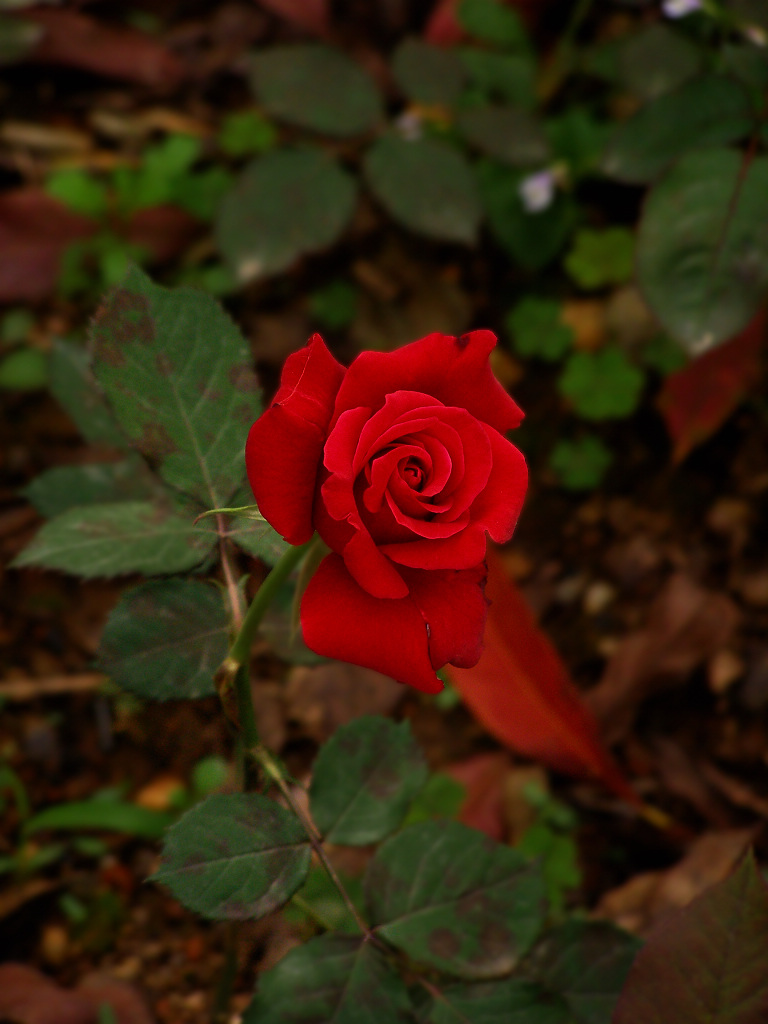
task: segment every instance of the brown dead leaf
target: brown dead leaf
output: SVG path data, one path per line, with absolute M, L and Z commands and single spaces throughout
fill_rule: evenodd
M 466 788 L 466 793 L 459 815 L 459 820 L 498 841 L 503 841 L 506 832 L 504 809 L 504 781 L 511 767 L 511 758 L 505 751 L 475 755 L 467 759 L 444 766 L 441 770 Z
M 595 910 L 596 916 L 610 919 L 620 926 L 643 935 L 657 919 L 668 911 L 681 908 L 705 890 L 728 876 L 755 837 L 755 829 L 741 829 L 705 833 L 694 841 L 684 858 L 670 870 L 636 875 L 623 885 L 605 894 Z
M 145 33 L 131 27 L 110 25 L 70 9 L 37 8 L 23 11 L 23 20 L 33 22 L 44 29 L 44 34 L 27 59 L 34 62 L 74 67 L 99 74 L 161 88 L 173 88 L 184 76 L 183 66 L 175 55 L 160 42 Z
M 77 991 L 65 990 L 39 971 L 18 963 L 0 964 L 0 1018 L 19 1024 L 98 1024 L 101 1006 L 108 1005 L 112 1010 L 117 1024 L 153 1024 L 154 1020 L 138 990 L 129 985 L 101 975 L 86 977 Z
M 339 726 L 365 714 L 390 714 L 404 695 L 404 687 L 388 677 L 373 671 L 342 662 L 330 662 L 317 666 L 300 666 L 291 671 L 286 690 L 287 717 L 299 723 L 307 734 L 318 742 L 324 742 Z
M 638 705 L 648 693 L 682 683 L 695 668 L 728 644 L 739 618 L 738 609 L 726 594 L 703 589 L 682 572 L 671 577 L 652 605 L 645 628 L 629 634 L 622 642 L 608 664 L 599 684 L 585 695 L 588 705 L 601 723 L 603 740 L 610 745 L 623 738 L 631 727 Z
M 679 744 L 670 739 L 659 737 L 653 742 L 654 765 L 666 790 L 691 804 L 697 811 L 712 827 L 723 828 L 733 823 L 731 817 L 723 803 L 714 792 L 699 766 L 695 764 Z

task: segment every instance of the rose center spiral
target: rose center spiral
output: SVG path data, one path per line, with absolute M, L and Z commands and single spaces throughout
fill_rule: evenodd
M 425 479 L 424 470 L 414 458 L 409 458 L 405 464 L 402 471 L 402 475 L 405 481 L 413 490 L 420 491 L 424 485 Z

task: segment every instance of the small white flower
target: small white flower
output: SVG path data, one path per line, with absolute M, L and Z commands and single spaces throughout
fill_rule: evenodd
M 556 185 L 555 175 L 551 169 L 546 169 L 527 176 L 522 180 L 519 186 L 519 193 L 523 207 L 529 213 L 538 213 L 548 208 L 553 201 Z
M 768 44 L 768 33 L 760 26 L 755 24 L 751 24 L 743 27 L 743 33 L 745 38 L 757 46 L 765 48 Z
M 409 109 L 397 117 L 394 123 L 401 136 L 407 141 L 417 141 L 423 136 L 423 120 L 420 112 L 414 109 Z
M 662 11 L 667 17 L 675 19 L 681 18 L 702 8 L 702 0 L 663 0 L 662 5 Z

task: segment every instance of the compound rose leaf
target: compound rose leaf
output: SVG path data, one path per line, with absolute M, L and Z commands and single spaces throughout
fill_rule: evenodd
M 287 901 L 306 879 L 312 852 L 304 828 L 291 812 L 261 794 L 214 794 L 188 811 L 167 833 L 160 868 L 151 878 L 167 886 L 178 900 L 187 907 L 212 919 L 240 920 L 264 917 Z
M 545 887 L 540 869 L 517 851 L 497 843 L 457 822 L 444 820 L 416 823 L 383 843 L 370 865 L 365 880 L 365 894 L 376 933 L 417 961 L 453 975 L 469 979 L 492 978 L 509 972 L 535 941 L 543 925 L 546 899 Z
M 382 840 L 400 825 L 412 801 L 427 780 L 427 765 L 407 722 L 398 724 L 378 716 L 366 716 L 341 727 L 321 749 L 315 764 L 310 791 L 310 803 L 313 819 L 327 841 L 338 844 L 364 845 Z
M 415 1019 L 407 988 L 399 973 L 384 955 L 368 943 L 357 938 L 334 935 L 323 935 L 290 951 L 275 967 L 260 976 L 258 993 L 243 1016 L 243 1024 L 310 1024 L 321 1021 L 331 1024 L 400 1024 Z
M 158 700 L 199 698 L 214 693 L 214 673 L 227 654 L 229 630 L 228 618 L 219 592 L 204 582 L 189 579 L 152 580 L 124 592 L 108 619 L 101 640 L 97 656 L 98 667 L 108 674 L 119 686 L 141 696 Z
M 190 288 L 167 289 L 154 284 L 135 266 L 121 284 L 108 293 L 92 324 L 90 334 L 94 354 L 93 373 L 109 400 L 122 429 L 142 454 L 155 464 L 161 477 L 174 488 L 196 500 L 204 509 L 225 507 L 245 476 L 243 437 L 245 430 L 261 411 L 259 386 L 251 367 L 250 351 L 239 330 L 211 296 Z

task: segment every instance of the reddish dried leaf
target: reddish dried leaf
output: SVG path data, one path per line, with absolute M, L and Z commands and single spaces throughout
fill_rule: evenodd
M 292 23 L 302 29 L 318 35 L 325 35 L 329 29 L 329 5 L 328 0 L 258 0 L 260 6 L 279 16 L 284 20 Z
M 750 389 L 759 380 L 761 351 L 765 340 L 766 312 L 762 309 L 746 329 L 736 337 L 698 358 L 681 370 L 672 374 L 666 379 L 657 401 L 673 443 L 673 461 L 679 463 L 698 445 L 715 433 L 736 408 Z
M 564 665 L 547 638 L 539 628 L 529 607 L 505 574 L 500 558 L 493 550 L 489 550 L 487 595 L 490 601 L 484 652 L 478 664 L 472 669 L 449 668 L 448 674 L 468 707 L 489 732 L 512 749 L 567 774 L 600 780 L 614 793 L 636 804 L 638 799 L 601 742 L 595 722 L 585 707 Z
M 0 196 L 0 251 L 4 254 L 0 266 L 0 302 L 35 301 L 47 296 L 56 286 L 62 253 L 72 243 L 93 234 L 97 225 L 91 219 L 72 212 L 39 189 L 30 187 L 6 192 Z
M 461 822 L 488 835 L 494 840 L 502 841 L 505 835 L 503 782 L 510 768 L 509 754 L 501 753 L 478 754 L 478 755 L 444 766 L 441 770 L 465 787 L 466 793 L 459 815 Z
M 188 213 L 179 207 L 168 204 L 142 209 L 134 214 L 128 227 L 126 234 L 128 240 L 145 248 L 151 253 L 153 260 L 162 263 L 172 259 L 187 247 L 200 232 L 200 223 Z
M 178 58 L 164 45 L 145 33 L 129 27 L 110 25 L 69 9 L 38 8 L 22 12 L 24 20 L 34 22 L 45 30 L 42 40 L 31 52 L 27 59 L 36 62 L 74 67 L 110 77 L 123 79 L 159 88 L 173 88 L 184 77 L 184 69 Z
M 461 0 L 437 0 L 424 30 L 424 38 L 430 43 L 440 46 L 450 46 L 462 41 L 467 36 L 457 18 L 457 11 Z M 526 22 L 535 24 L 543 15 L 552 0 L 505 0 L 508 4 L 518 10 Z

